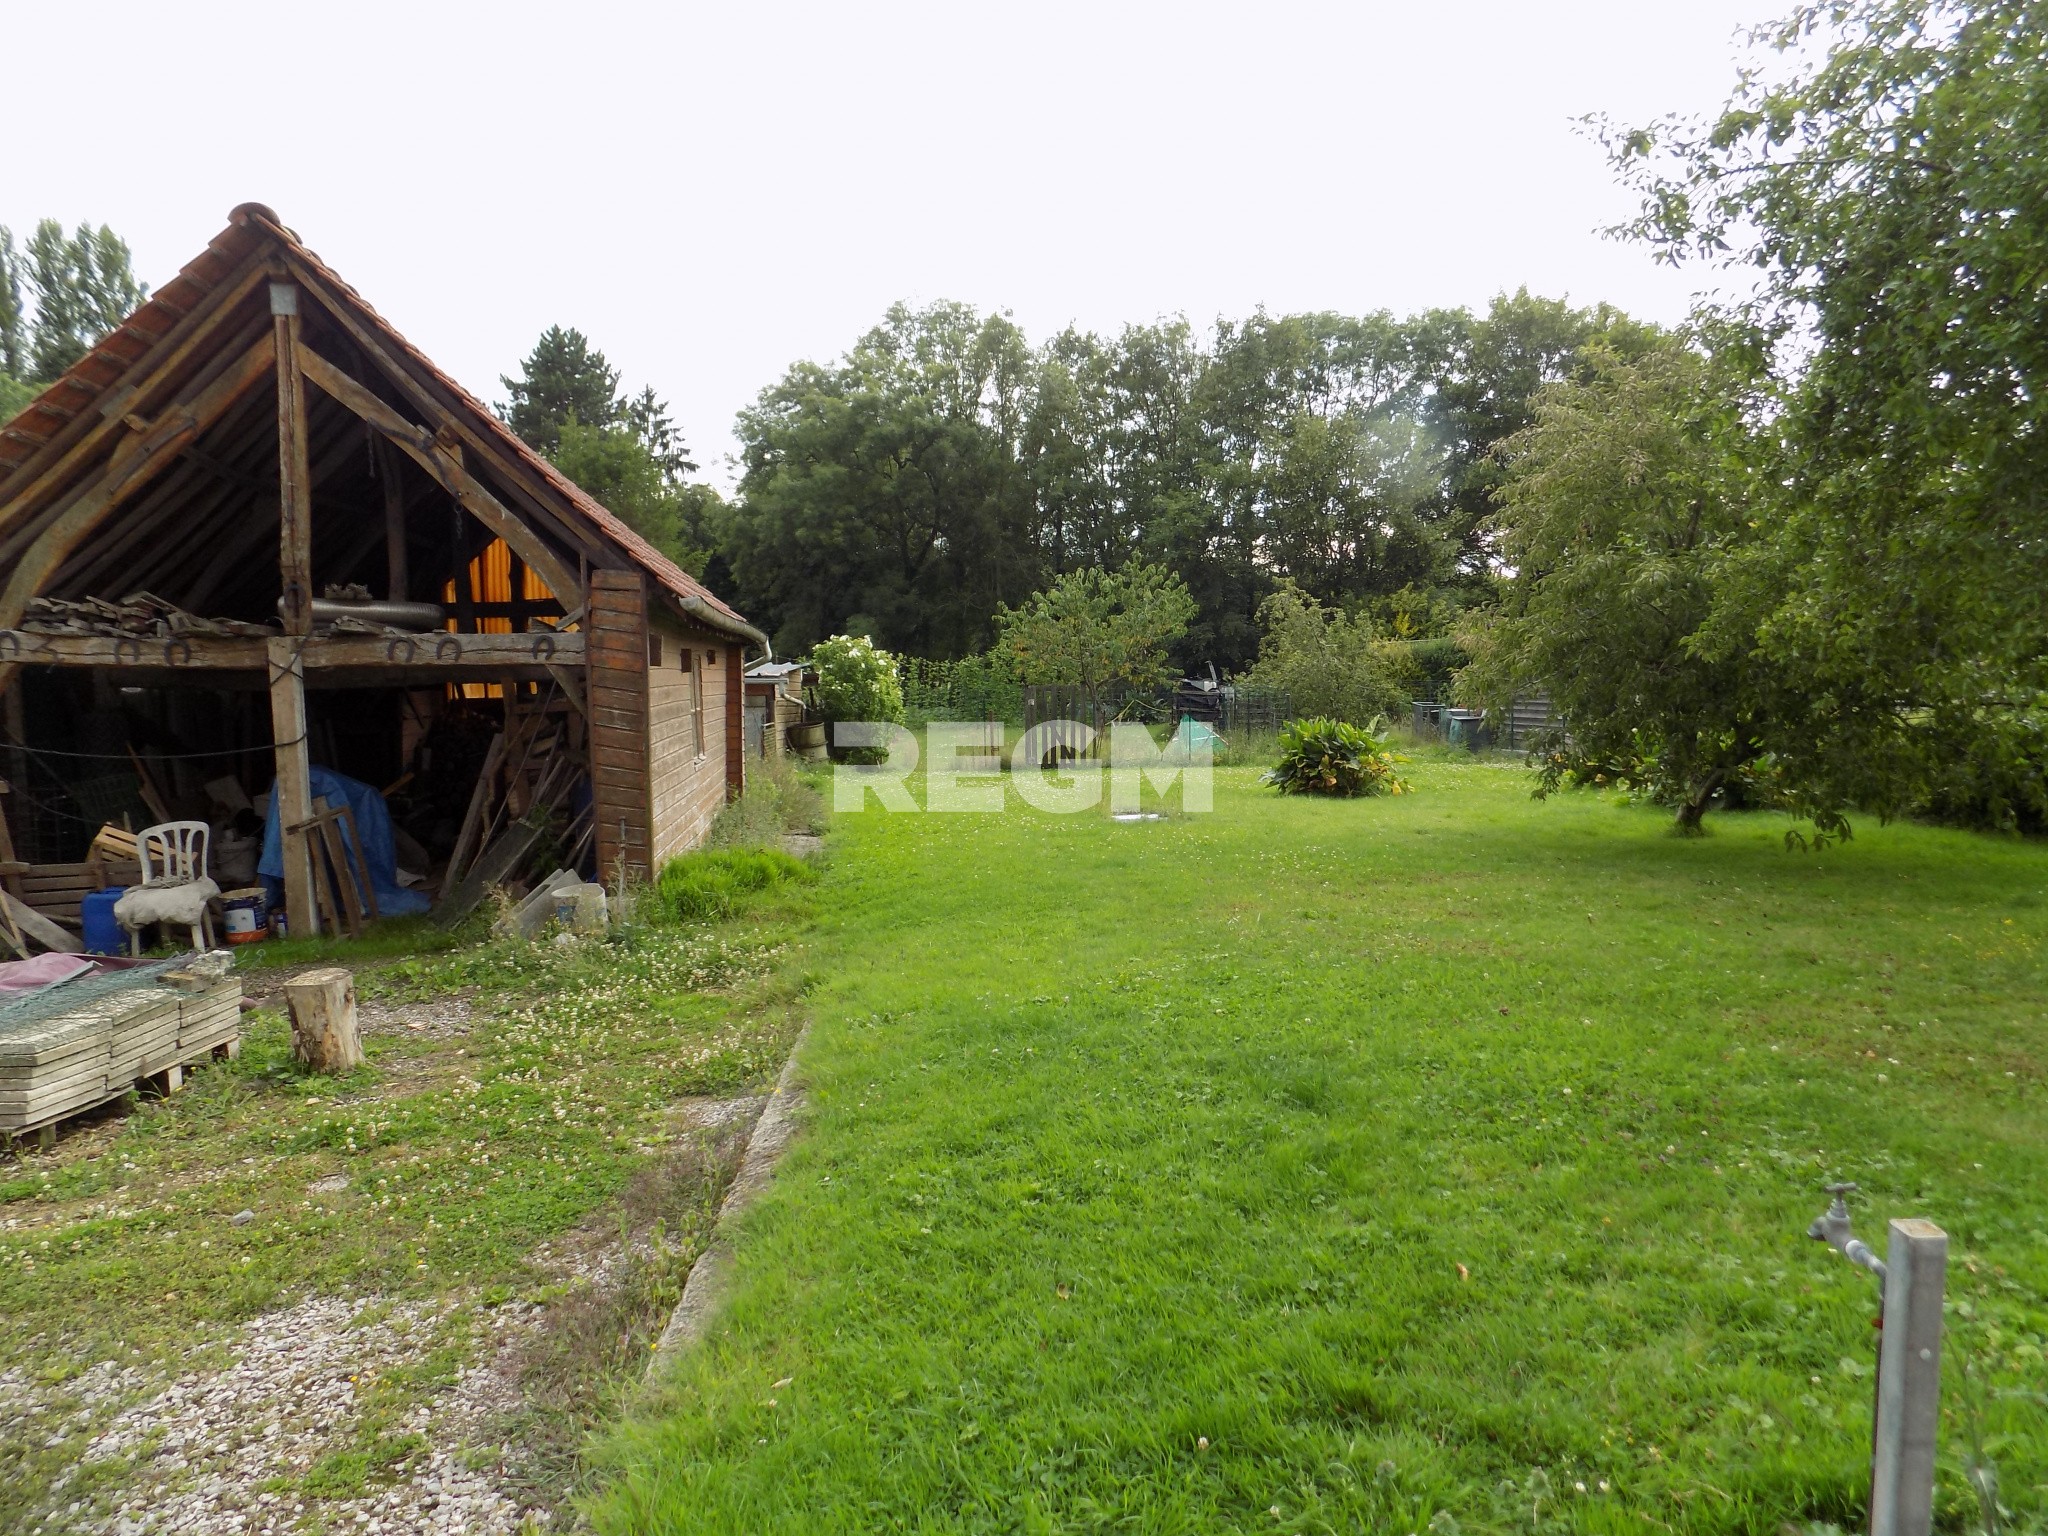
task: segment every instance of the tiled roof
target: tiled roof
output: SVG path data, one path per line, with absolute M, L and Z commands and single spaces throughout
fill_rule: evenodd
M 760 638 L 744 618 L 567 477 L 386 321 L 356 290 L 337 275 L 264 205 L 251 203 L 235 208 L 228 227 L 195 259 L 10 422 L 0 426 L 0 485 L 81 414 L 100 409 L 123 375 L 236 266 L 266 241 L 274 243 L 359 314 L 401 361 L 444 391 L 471 419 L 471 427 L 492 436 L 503 449 L 538 473 L 566 508 L 595 527 L 606 541 L 709 624 Z

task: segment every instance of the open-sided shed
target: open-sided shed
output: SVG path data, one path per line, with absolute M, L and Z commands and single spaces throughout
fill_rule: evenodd
M 520 809 L 512 757 L 551 719 L 549 746 L 568 755 L 550 793 L 584 819 L 585 863 L 642 877 L 701 838 L 720 804 L 742 787 L 744 654 L 765 637 L 539 456 L 395 330 L 262 205 L 243 204 L 204 252 L 0 432 L 0 681 L 10 738 L 86 766 L 114 752 L 61 751 L 70 711 L 151 707 L 174 759 L 202 760 L 201 745 L 250 781 L 276 779 L 279 820 L 289 828 L 311 819 L 314 747 L 358 778 L 408 780 L 422 771 L 421 745 L 449 712 L 503 712 L 506 722 L 482 771 L 500 776 L 509 814 Z M 318 927 L 305 837 L 286 837 L 284 885 L 295 932 Z

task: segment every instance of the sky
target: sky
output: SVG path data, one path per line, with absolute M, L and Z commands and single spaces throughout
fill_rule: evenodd
M 1576 119 L 1593 112 L 1629 123 L 1716 110 L 1733 84 L 1744 29 L 1779 15 L 1785 0 L 1356 0 L 1352 3 L 836 4 L 486 4 L 208 5 L 93 6 L 88 39 L 71 7 L 24 7 L 0 23 L 10 67 L 0 224 L 106 222 L 130 242 L 141 279 L 160 284 L 202 248 L 241 201 L 263 201 L 405 333 L 486 402 L 549 323 L 580 327 L 625 376 L 664 395 L 710 480 L 730 485 L 733 416 L 798 358 L 836 358 L 895 301 L 957 300 L 1008 313 L 1037 341 L 1070 323 L 1103 332 L 1177 313 L 1201 325 L 1251 312 L 1477 307 L 1517 287 L 1676 321 L 1717 273 L 1655 266 L 1645 251 L 1598 233 L 1634 208 Z

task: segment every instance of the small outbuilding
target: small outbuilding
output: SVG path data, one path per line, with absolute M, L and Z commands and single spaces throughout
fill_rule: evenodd
M 745 778 L 744 675 L 748 651 L 767 652 L 761 632 L 560 473 L 394 329 L 261 204 L 241 205 L 212 244 L 0 432 L 0 694 L 13 854 L 0 853 L 17 891 L 61 889 L 51 867 L 89 869 L 102 824 L 263 812 L 272 783 L 292 931 L 319 929 L 317 795 L 323 782 L 371 786 L 389 801 L 394 833 L 439 893 L 493 875 L 492 852 L 517 825 L 534 851 L 602 878 L 648 878 L 666 857 L 695 845 Z

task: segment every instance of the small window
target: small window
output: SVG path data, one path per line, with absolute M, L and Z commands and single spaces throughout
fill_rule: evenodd
M 692 651 L 687 647 L 679 648 L 678 660 L 679 670 L 689 673 L 692 669 Z
M 663 657 L 662 642 L 660 635 L 650 633 L 648 642 L 649 666 L 661 666 Z
M 707 650 L 705 653 L 705 662 L 707 666 L 716 665 L 717 659 L 717 654 L 715 650 Z

